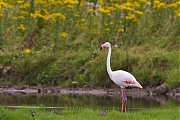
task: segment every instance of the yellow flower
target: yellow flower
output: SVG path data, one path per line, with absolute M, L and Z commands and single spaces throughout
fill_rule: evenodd
M 125 6 L 129 7 L 133 6 L 133 4 L 129 2 L 127 2 L 126 1 Z
M 174 3 L 170 4 L 168 4 L 167 7 L 170 8 L 176 8 L 178 6 Z
M 166 8 L 166 4 L 162 2 L 158 1 L 160 0 L 155 0 L 154 3 L 154 8 L 161 9 L 165 9 Z
M 119 28 L 117 32 L 119 33 L 123 33 L 124 31 L 124 29 L 120 28 L 120 30 Z
M 27 30 L 26 29 L 22 23 L 18 28 L 19 29 L 23 31 Z
M 97 30 L 90 30 L 90 33 L 94 36 L 98 36 L 99 35 L 99 31 Z
M 107 7 L 107 10 L 112 11 L 116 8 L 113 7 Z
M 133 14 L 129 14 L 124 18 L 127 20 L 132 20 L 133 22 L 138 24 L 139 26 L 140 22 Z
M 25 16 L 28 15 L 28 12 L 22 11 L 20 11 L 21 14 Z
M 104 4 L 104 0 L 99 0 L 100 4 L 103 5 Z
M 65 15 L 64 15 L 60 13 L 52 13 L 51 16 L 53 22 L 55 22 L 58 17 L 63 20 L 67 19 L 66 18 Z
M 64 0 L 64 4 L 78 5 L 76 4 L 78 4 L 78 2 L 74 0 L 75 1 L 71 0 Z
M 115 22 L 110 22 L 111 25 L 115 24 L 113 23 Z
M 126 11 L 132 11 L 134 9 L 128 6 L 130 5 L 127 6 L 116 4 L 115 3 L 115 7 L 119 9 L 119 10 Z
M 11 9 L 15 7 L 9 4 L 4 2 L 0 2 L 0 5 L 8 9 Z
M 104 29 L 105 31 L 110 32 L 110 30 L 111 29 L 108 28 Z
M 29 54 L 30 53 L 30 49 L 26 49 L 23 51 L 27 54 Z
M 35 0 L 36 5 L 37 4 L 46 5 L 46 2 L 42 0 Z
M 125 7 L 124 9 L 123 7 L 123 10 L 130 11 L 134 10 L 133 9 L 129 7 Z
M 139 11 L 135 11 L 135 13 L 139 15 L 143 15 L 143 12 Z
M 32 12 L 30 15 L 30 16 L 34 18 L 34 19 L 39 18 L 43 19 L 47 21 L 49 18 L 49 16 L 47 15 L 42 15 L 39 10 L 35 11 L 34 15 Z
M 23 9 L 30 7 L 30 4 L 26 3 L 20 6 L 21 9 L 25 8 Z
M 135 18 L 134 20 L 133 18 L 133 22 L 138 24 L 137 25 L 141 24 L 140 23 L 140 21 L 139 20 Z
M 132 11 L 133 9 L 134 8 L 123 6 L 124 5 L 115 4 L 115 7 L 123 11 Z
M 43 12 L 42 11 L 43 15 L 49 15 L 49 12 L 45 9 L 42 10 Z
M 106 15 L 111 16 L 111 14 L 109 13 Z
M 159 9 L 164 8 L 166 8 L 166 4 L 164 3 L 159 3 L 158 7 Z
M 52 5 L 56 5 L 56 2 L 53 0 L 49 0 L 48 2 Z
M 61 36 L 65 38 L 68 36 L 68 33 L 64 32 L 63 33 L 62 31 Z
M 180 5 L 180 1 L 178 1 L 174 4 L 179 5 Z
M 104 8 L 99 8 L 98 11 L 103 14 L 103 13 L 108 14 L 111 12 L 108 10 L 102 9 Z
M 175 11 L 174 11 L 179 18 L 180 16 L 180 9 L 179 9 Z
M 24 21 L 25 17 L 23 16 L 18 16 L 19 19 L 23 19 Z
M 84 24 L 81 24 L 77 27 L 81 30 L 85 30 L 85 28 Z
M 82 23 L 83 22 L 87 21 L 85 19 L 81 19 Z
M 133 14 L 129 14 L 124 18 L 128 20 L 135 19 L 137 18 L 133 15 Z
M 125 19 L 127 20 L 131 20 L 133 18 L 129 16 L 126 16 Z
M 75 7 L 71 5 L 67 5 L 67 8 L 72 9 Z
M 3 14 L 0 14 L 0 17 L 3 17 Z
M 132 6 L 133 5 L 135 7 L 139 7 L 140 6 L 138 2 L 133 2 Z
M 74 17 L 78 17 L 77 18 L 81 16 L 77 14 L 74 14 Z
M 137 0 L 141 3 L 147 3 L 149 1 L 147 0 Z
M 122 23 L 122 21 L 120 20 L 118 20 L 118 23 Z
M 91 12 L 95 11 L 91 8 L 87 10 L 89 11 L 87 12 Z
M 18 4 L 22 4 L 24 1 L 23 0 L 19 1 L 21 0 L 17 1 Z
M 56 3 L 60 5 L 62 4 L 62 1 L 57 1 Z

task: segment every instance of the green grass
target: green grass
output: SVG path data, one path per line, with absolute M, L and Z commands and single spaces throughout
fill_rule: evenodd
M 101 9 L 96 9 L 95 5 L 91 10 L 85 4 L 87 1 L 96 3 L 97 0 L 77 0 L 77 3 L 72 0 L 62 0 L 39 1 L 33 0 L 29 1 L 25 0 L 7 0 L 0 3 L 0 84 L 11 84 L 20 85 L 24 84 L 33 85 L 40 85 L 68 87 L 72 87 L 74 82 L 78 84 L 74 85 L 80 87 L 85 87 L 89 86 L 94 87 L 113 87 L 114 84 L 110 81 L 106 71 L 106 59 L 107 51 L 100 52 L 98 48 L 105 42 L 108 41 L 112 44 L 113 51 L 111 60 L 112 70 L 122 69 L 132 73 L 143 86 L 144 87 L 155 87 L 161 84 L 164 84 L 170 88 L 175 88 L 179 87 L 179 59 L 176 57 L 179 56 L 179 49 L 180 37 L 179 33 L 180 27 L 179 16 L 179 0 L 159 0 L 155 1 L 151 0 L 137 0 L 136 2 L 132 0 L 124 0 L 119 1 L 115 0 L 110 1 L 106 0 L 100 0 L 97 5 L 101 5 Z M 93 15 L 96 10 L 100 11 L 98 15 Z M 10 67 L 9 71 L 3 71 Z
M 61 111 L 63 114 L 64 115 L 53 114 L 52 111 L 43 109 L 34 109 L 36 113 L 35 116 L 36 117 L 32 117 L 30 113 L 30 109 L 20 108 L 22 109 L 11 110 L 2 108 L 0 116 L 1 120 L 102 120 L 100 119 L 109 120 L 153 120 L 178 120 L 180 116 L 179 114 L 180 112 L 180 107 L 176 107 L 178 108 L 173 108 L 153 109 L 149 109 L 132 112 L 123 113 L 118 110 L 113 109 L 111 110 L 106 110 L 107 115 L 105 116 L 98 116 L 98 114 L 102 111 L 98 109 L 94 110 L 90 108 L 76 108 L 64 109 Z M 5 113 L 8 113 L 3 116 L 2 114 L 3 112 Z

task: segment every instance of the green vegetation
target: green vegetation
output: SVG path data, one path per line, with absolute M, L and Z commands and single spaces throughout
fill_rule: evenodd
M 106 110 L 106 116 L 98 116 L 98 114 L 102 111 L 100 110 L 95 110 L 88 108 L 78 108 L 64 109 L 61 111 L 55 110 L 62 113 L 63 114 L 54 114 L 54 112 L 50 110 L 40 109 L 36 109 L 34 110 L 36 114 L 35 115 L 33 118 L 31 115 L 31 109 L 24 109 L 26 108 L 12 110 L 1 108 L 1 111 L 0 116 L 1 120 L 44 120 L 72 120 L 76 119 L 81 120 L 98 120 L 103 119 L 107 120 L 112 119 L 117 119 L 136 120 L 158 120 L 156 119 L 165 120 L 178 120 L 180 116 L 179 114 L 180 110 L 180 108 L 170 108 L 158 109 L 140 110 L 141 111 L 123 113 L 118 110 L 113 109 L 111 110 Z M 2 114 L 2 113 L 6 113 L 7 114 Z
M 3 2 L 0 0 L 0 84 L 11 84 L 20 85 L 24 84 L 33 85 L 50 85 L 66 87 L 115 87 L 115 85 L 110 81 L 106 71 L 106 59 L 107 51 L 100 52 L 98 48 L 104 42 L 109 41 L 112 45 L 113 50 L 111 60 L 111 65 L 113 70 L 122 69 L 131 72 L 144 87 L 148 86 L 151 87 L 157 86 L 163 83 L 170 88 L 175 88 L 180 86 L 179 71 L 179 60 L 180 24 L 179 20 L 180 14 L 179 8 L 180 4 L 179 0 L 167 0 L 163 2 L 159 0 L 126 0 L 122 1 L 112 0 L 108 2 L 104 0 L 93 0 L 89 3 L 80 0 L 76 1 L 72 0 L 47 0 L 49 1 L 37 0 L 26 1 L 24 0 L 7 0 Z

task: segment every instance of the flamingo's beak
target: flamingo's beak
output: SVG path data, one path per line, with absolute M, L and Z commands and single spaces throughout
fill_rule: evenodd
M 100 52 L 102 50 L 102 46 L 100 46 Z
M 102 44 L 100 47 L 100 52 L 104 47 L 105 49 L 105 44 Z

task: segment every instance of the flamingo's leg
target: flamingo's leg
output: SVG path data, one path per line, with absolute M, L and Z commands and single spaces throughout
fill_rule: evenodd
M 121 92 L 122 100 L 122 112 L 126 112 L 126 103 L 127 99 L 125 93 L 125 88 L 121 88 Z
M 127 101 L 126 92 L 125 93 L 125 88 L 123 88 L 124 98 L 123 98 L 125 102 Z

